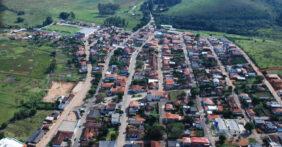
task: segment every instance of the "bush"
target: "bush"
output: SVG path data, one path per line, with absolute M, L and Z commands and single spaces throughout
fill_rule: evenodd
M 72 12 L 67 13 L 69 12 L 62 12 L 59 14 L 59 18 L 65 20 L 71 20 L 75 18 L 75 14 Z
M 51 16 L 47 16 L 49 17 L 45 17 L 47 18 L 44 20 L 42 25 L 45 26 L 49 25 L 53 23 L 53 18 Z
M 18 23 L 22 23 L 24 20 L 25 19 L 21 17 L 17 17 L 17 20 L 14 22 Z

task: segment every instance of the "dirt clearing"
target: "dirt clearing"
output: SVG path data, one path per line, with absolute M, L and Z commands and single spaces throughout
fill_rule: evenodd
M 46 102 L 55 102 L 57 97 L 60 96 L 66 96 L 70 94 L 75 85 L 75 83 L 69 82 L 57 82 L 53 81 L 52 84 L 51 88 L 49 89 L 47 95 L 42 99 Z

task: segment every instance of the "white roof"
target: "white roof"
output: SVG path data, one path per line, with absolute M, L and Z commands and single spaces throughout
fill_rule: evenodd
M 218 107 L 216 106 L 207 106 L 208 108 L 208 110 L 213 111 L 218 110 Z
M 149 78 L 148 83 L 151 83 L 158 82 L 158 79 L 150 79 Z
M 75 121 L 65 121 L 67 120 L 63 121 L 58 130 L 60 131 L 73 132 L 74 132 L 77 122 Z
M 0 147 L 23 147 L 24 145 L 24 144 L 17 140 L 13 138 L 4 138 L 0 140 Z

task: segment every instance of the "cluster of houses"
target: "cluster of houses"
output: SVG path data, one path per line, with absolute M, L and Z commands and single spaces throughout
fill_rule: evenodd
M 209 45 L 207 40 L 204 38 L 199 38 L 192 34 L 188 33 L 187 32 L 184 36 L 191 65 L 196 80 L 199 88 L 201 92 L 200 95 L 204 97 L 221 96 L 224 94 L 226 84 L 225 77 L 217 62 L 211 46 Z
M 136 65 L 136 70 L 133 79 L 137 81 L 131 83 L 131 91 L 134 100 L 131 101 L 127 110 L 128 117 L 128 125 L 126 131 L 127 142 L 126 146 L 166 146 L 172 147 L 177 146 L 209 146 L 210 142 L 208 138 L 204 137 L 203 127 L 197 114 L 198 110 L 191 98 L 190 90 L 191 86 L 190 83 L 191 79 L 190 70 L 185 60 L 185 55 L 183 51 L 184 46 L 183 43 L 182 36 L 174 32 L 169 32 L 161 29 L 159 32 L 155 33 L 155 37 L 147 43 L 139 54 L 137 62 L 139 61 L 141 66 Z M 176 132 L 172 131 L 167 131 L 163 137 L 163 141 L 144 141 L 144 138 L 148 138 L 149 133 L 152 128 L 147 126 L 160 124 L 161 125 L 170 130 L 180 130 Z M 164 81 L 162 85 L 159 84 L 160 80 Z M 162 60 L 159 60 L 159 55 Z M 159 78 L 164 77 L 164 80 Z M 135 94 L 138 98 L 135 99 Z M 187 117 L 191 118 L 190 121 Z M 193 117 L 197 117 L 194 120 Z M 155 118 L 153 120 L 149 118 Z M 142 79 L 147 79 L 143 81 Z
M 239 48 L 231 42 L 224 38 L 220 39 L 213 37 L 209 37 L 208 39 L 212 46 L 220 61 L 224 65 L 228 75 L 232 82 L 235 86 L 235 90 L 236 94 L 233 94 L 227 98 L 229 108 L 233 114 L 233 118 L 228 118 L 228 120 L 219 118 L 215 118 L 214 125 L 218 128 L 217 131 L 219 133 L 225 132 L 226 135 L 230 134 L 234 136 L 234 131 L 229 127 L 237 128 L 235 134 L 240 135 L 244 135 L 246 131 L 242 125 L 245 125 L 247 123 L 240 118 L 244 116 L 247 121 L 255 126 L 255 131 L 266 136 L 261 138 L 271 146 L 276 144 L 281 145 L 279 141 L 273 142 L 272 138 L 279 138 L 280 134 L 282 121 L 281 122 L 282 109 L 281 104 L 274 99 L 266 85 L 263 82 L 263 77 L 257 75 L 257 74 L 250 64 L 247 61 L 242 54 Z M 278 94 L 281 87 L 278 86 L 282 84 L 280 77 L 276 75 L 270 74 L 266 76 L 266 77 Z M 239 105 L 236 101 L 237 98 L 239 101 Z M 224 130 L 229 130 L 227 134 Z M 232 122 L 227 122 L 232 120 Z
M 280 96 L 282 99 L 282 80 L 279 75 L 275 74 L 268 74 L 266 77 L 276 91 L 279 97 Z
M 157 36 L 159 39 L 159 45 L 161 46 L 162 58 L 162 68 L 164 80 L 164 86 L 165 90 L 172 90 L 190 88 L 191 86 L 191 78 L 190 74 L 191 74 L 187 64 L 185 60 L 185 55 L 183 51 L 184 45 L 180 34 L 172 32 L 159 32 Z

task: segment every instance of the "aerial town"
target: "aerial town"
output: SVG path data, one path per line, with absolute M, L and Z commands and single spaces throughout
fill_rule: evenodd
M 259 147 L 264 146 L 277 147 L 282 145 L 282 80 L 277 74 L 265 74 L 259 69 L 242 49 L 229 40 L 222 36 L 204 36 L 190 32 L 177 30 L 168 25 L 163 25 L 157 29 L 153 17 L 148 24 L 133 33 L 117 27 L 105 27 L 83 24 L 84 27 L 91 28 L 87 33 L 77 33 L 71 37 L 63 37 L 56 33 L 45 32 L 41 30 L 30 32 L 23 30 L 11 32 L 10 37 L 16 40 L 29 39 L 45 40 L 55 42 L 64 42 L 67 47 L 72 49 L 73 62 L 77 64 L 77 72 L 85 75 L 84 79 L 76 85 L 68 95 L 62 95 L 56 98 L 56 109 L 42 121 L 42 126 L 35 131 L 25 142 L 18 141 L 14 138 L 3 138 L 0 142 L 1 147 L 8 143 L 15 147 L 19 146 L 38 147 L 48 146 L 55 147 L 81 146 L 108 147 L 198 147 L 220 146 L 223 142 L 227 141 L 240 146 Z

